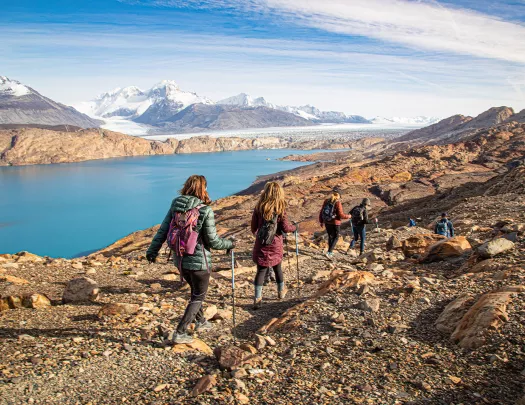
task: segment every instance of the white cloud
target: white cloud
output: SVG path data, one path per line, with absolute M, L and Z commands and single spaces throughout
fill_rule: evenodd
M 278 14 L 297 24 L 316 28 L 335 33 L 361 36 L 404 45 L 425 50 L 444 51 L 467 55 L 525 63 L 525 27 L 517 23 L 504 21 L 497 18 L 470 10 L 446 7 L 435 1 L 377 0 L 211 0 L 207 1 L 191 0 L 146 0 L 139 3 L 170 7 L 227 9 L 239 12 L 270 12 Z

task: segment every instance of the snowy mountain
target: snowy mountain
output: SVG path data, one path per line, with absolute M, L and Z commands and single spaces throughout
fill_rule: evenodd
M 290 113 L 315 123 L 369 123 L 369 121 L 363 117 L 354 115 L 346 115 L 345 113 L 333 111 L 322 111 L 311 105 L 297 106 L 280 106 L 267 102 L 263 97 L 253 98 L 249 95 L 242 92 L 241 94 L 218 101 L 217 104 L 222 105 L 234 105 L 242 108 L 249 107 L 266 107 Z
M 165 80 L 160 82 L 147 91 L 143 91 L 135 86 L 131 86 L 123 88 L 118 88 L 106 93 L 100 95 L 92 101 L 84 103 L 80 103 L 77 108 L 90 116 L 104 118 L 113 118 L 111 117 L 131 119 L 141 123 L 152 124 L 172 116 L 190 105 L 199 103 L 204 104 L 214 104 L 208 98 L 199 96 L 195 93 L 181 90 L 175 81 Z
M 418 116 L 414 117 L 389 117 L 389 118 L 377 116 L 377 117 L 370 119 L 370 123 L 383 125 L 386 124 L 393 124 L 409 126 L 416 126 L 421 127 L 431 125 L 439 121 L 443 118 L 437 117 Z
M 85 128 L 94 127 L 98 127 L 102 122 L 91 118 L 86 115 L 81 113 L 73 108 L 56 102 L 42 95 L 35 90 L 15 80 L 12 80 L 4 76 L 0 76 L 0 125 L 56 126 L 61 125 L 68 125 Z

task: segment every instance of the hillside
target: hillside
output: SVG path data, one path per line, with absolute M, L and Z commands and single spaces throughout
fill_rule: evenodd
M 83 402 L 114 404 L 126 402 L 158 403 L 321 404 L 522 404 L 525 400 L 524 355 L 525 326 L 525 123 L 508 122 L 480 130 L 466 140 L 447 144 L 414 147 L 395 154 L 363 161 L 350 155 L 306 166 L 264 178 L 243 192 L 213 203 L 218 229 L 222 235 L 236 235 L 239 243 L 236 253 L 236 343 L 232 334 L 230 258 L 219 251 L 214 254 L 212 281 L 204 312 L 214 325 L 213 331 L 197 334 L 199 340 L 193 346 L 172 346 L 165 340 L 183 312 L 188 296 L 188 287 L 180 281 L 175 267 L 162 254 L 156 264 L 148 264 L 143 254 L 157 228 L 137 232 L 88 257 L 71 260 L 40 258 L 28 254 L 0 255 L 1 337 L 5 343 L 2 351 L 0 395 L 13 397 L 22 403 Z M 255 311 L 251 307 L 255 269 L 250 257 L 254 238 L 246 227 L 259 192 L 269 177 L 283 184 L 289 203 L 288 214 L 300 227 L 297 275 L 294 237 L 288 239 L 289 258 L 284 259 L 285 278 L 290 290 L 285 300 L 277 301 L 274 285 L 264 288 L 262 309 Z M 347 253 L 350 231 L 344 223 L 336 257 L 332 262 L 322 255 L 327 239 L 316 220 L 322 202 L 335 185 L 341 188 L 345 212 L 365 197 L 372 198 L 372 217 L 379 217 L 379 229 L 369 225 L 366 254 Z M 428 229 L 443 210 L 451 214 L 458 236 L 445 242 Z M 66 284 L 77 277 L 88 277 L 85 300 L 75 304 L 61 304 Z M 409 215 L 418 219 L 418 227 L 406 228 Z
M 86 115 L 79 112 L 73 108 L 56 102 L 42 95 L 35 90 L 16 81 L 0 75 L 0 125 L 13 124 L 24 124 L 53 126 L 66 125 L 77 126 L 83 128 L 98 127 L 103 121 L 90 118 Z

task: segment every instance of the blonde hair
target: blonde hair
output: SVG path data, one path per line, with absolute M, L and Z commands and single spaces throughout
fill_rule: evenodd
M 256 206 L 256 210 L 260 212 L 264 219 L 268 221 L 272 219 L 274 215 L 283 215 L 286 208 L 286 203 L 283 188 L 276 182 L 267 182 Z
M 330 198 L 330 201 L 332 204 L 339 200 L 341 197 L 339 193 L 335 192 L 333 192 Z
M 186 181 L 183 187 L 180 191 L 180 194 L 183 195 L 193 196 L 201 200 L 205 204 L 210 204 L 211 200 L 207 192 L 207 181 L 205 177 L 201 175 L 191 175 Z

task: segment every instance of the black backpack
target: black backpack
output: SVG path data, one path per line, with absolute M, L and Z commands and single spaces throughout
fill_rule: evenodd
M 364 212 L 365 208 L 361 205 L 354 207 L 351 211 L 351 220 L 353 225 L 361 225 L 364 220 Z
M 324 206 L 321 215 L 324 223 L 333 221 L 336 216 L 334 213 L 335 209 L 335 204 L 329 201 L 327 201 Z
M 263 219 L 263 225 L 259 229 L 257 233 L 257 237 L 263 246 L 271 245 L 277 233 L 278 225 L 278 215 L 274 215 L 271 220 L 267 221 L 268 220 Z

